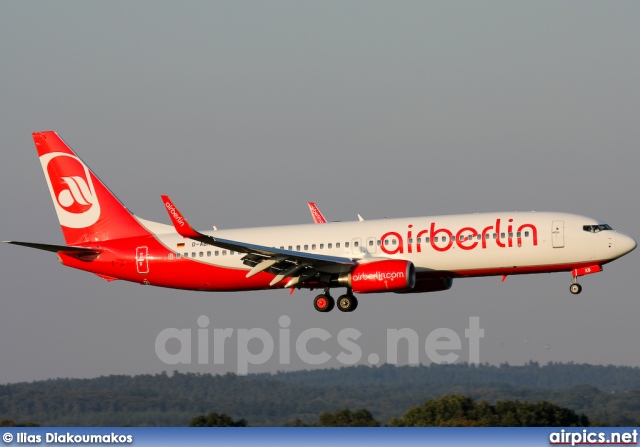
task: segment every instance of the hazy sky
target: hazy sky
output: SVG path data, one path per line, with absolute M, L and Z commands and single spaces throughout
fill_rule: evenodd
M 129 208 L 144 218 L 170 223 L 158 195 L 168 193 L 195 226 L 204 229 L 261 226 L 312 222 L 305 202 L 314 200 L 329 220 L 394 217 L 509 210 L 565 211 L 595 217 L 639 239 L 638 174 L 640 139 L 640 4 L 636 2 L 396 2 L 361 1 L 285 2 L 49 2 L 0 2 L 0 239 L 64 243 L 31 137 L 33 131 L 56 129 Z M 362 364 L 372 352 L 385 359 L 387 329 L 411 328 L 422 344 L 433 329 L 450 328 L 462 337 L 461 361 L 467 359 L 464 330 L 475 315 L 486 334 L 480 345 L 481 362 L 517 364 L 532 360 L 640 366 L 639 250 L 605 267 L 605 272 L 582 278 L 583 294 L 569 294 L 569 273 L 512 277 L 456 280 L 447 293 L 361 295 L 357 312 L 321 314 L 312 309 L 313 292 L 199 293 L 106 282 L 92 275 L 60 266 L 54 254 L 12 246 L 0 246 L 0 383 L 49 378 L 187 371 L 219 373 L 237 370 L 235 337 L 240 329 L 263 328 L 277 340 L 281 315 L 290 317 L 291 365 L 281 365 L 277 357 L 250 372 L 311 367 L 295 360 L 295 337 L 307 328 L 325 329 L 333 338 L 309 343 L 310 352 L 326 351 L 335 359 L 319 367 L 339 367 L 337 334 L 346 327 L 361 331 Z M 198 316 L 207 315 L 210 328 L 234 328 L 224 365 L 165 365 L 155 353 L 155 339 L 165 328 L 188 328 L 196 335 Z M 430 361 L 421 347 L 420 362 Z M 399 360 L 407 361 L 406 347 Z

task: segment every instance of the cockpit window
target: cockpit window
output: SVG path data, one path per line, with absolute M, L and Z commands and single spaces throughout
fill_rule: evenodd
M 607 224 L 602 224 L 598 225 L 585 225 L 583 226 L 583 230 L 587 232 L 595 233 L 606 230 L 612 230 L 612 228 Z

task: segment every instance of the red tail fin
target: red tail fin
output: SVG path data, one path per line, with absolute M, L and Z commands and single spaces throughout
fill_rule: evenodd
M 98 241 L 147 235 L 149 234 L 125 207 L 54 131 L 33 132 L 33 138 L 66 243 L 70 245 Z

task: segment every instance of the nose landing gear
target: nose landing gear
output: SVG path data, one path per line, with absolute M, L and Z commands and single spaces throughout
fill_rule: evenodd
M 595 273 L 603 271 L 602 266 L 598 265 L 593 265 L 585 267 L 577 268 L 572 270 L 572 283 L 570 286 L 570 292 L 573 294 L 580 294 L 582 290 L 582 286 L 578 282 L 578 277 Z
M 582 289 L 582 286 L 576 282 L 577 283 L 572 283 L 570 287 L 570 292 L 573 294 L 577 294 L 581 293 Z

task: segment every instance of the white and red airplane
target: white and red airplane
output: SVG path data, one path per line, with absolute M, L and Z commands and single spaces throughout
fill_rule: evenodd
M 32 134 L 66 244 L 60 245 L 7 241 L 14 244 L 55 252 L 63 265 L 94 273 L 107 281 L 119 279 L 155 286 L 202 291 L 239 291 L 290 288 L 324 289 L 315 299 L 314 306 L 319 312 L 329 312 L 336 305 L 329 289 L 345 287 L 347 292 L 337 300 L 338 310 L 352 312 L 359 304 L 353 293 L 416 293 L 448 290 L 454 278 L 502 275 L 503 279 L 508 275 L 550 272 L 572 272 L 571 293 L 580 293 L 579 276 L 599 272 L 602 266 L 636 249 L 637 241 L 597 219 L 572 214 L 541 212 L 509 212 L 342 222 L 325 225 L 314 224 L 199 232 L 193 228 L 166 195 L 162 199 L 173 225 L 152 222 L 135 216 L 120 202 L 54 131 L 45 131 Z

